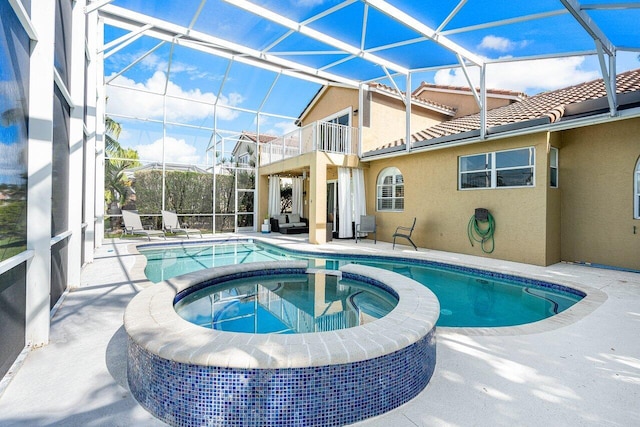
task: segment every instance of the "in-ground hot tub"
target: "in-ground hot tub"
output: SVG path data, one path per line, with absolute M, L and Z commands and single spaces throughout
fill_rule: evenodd
M 431 291 L 410 279 L 389 271 L 358 265 L 348 265 L 341 268 L 342 276 L 386 289 L 398 298 L 397 306 L 386 316 L 361 326 L 327 332 L 288 334 L 256 334 L 221 331 L 200 327 L 181 318 L 173 308 L 178 296 L 208 285 L 242 277 L 287 273 L 298 274 L 307 271 L 307 263 L 302 261 L 234 265 L 191 273 L 155 285 L 139 293 L 126 308 L 124 323 L 129 338 L 128 355 L 128 379 L 131 392 L 142 405 L 157 417 L 172 425 L 223 425 L 227 426 L 258 425 L 344 425 L 387 412 L 416 396 L 429 382 L 435 366 L 435 326 L 439 312 L 439 303 Z

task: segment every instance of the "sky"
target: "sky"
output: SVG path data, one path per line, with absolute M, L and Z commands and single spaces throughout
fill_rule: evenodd
M 294 121 L 321 87 L 317 84 L 235 62 L 180 46 L 162 45 L 123 73 L 126 67 L 159 44 L 158 40 L 144 36 L 105 59 L 105 76 L 109 79 L 119 73 L 108 90 L 107 112 L 124 126 L 119 140 L 123 146 L 135 148 L 144 161 L 161 161 L 163 156 L 162 140 L 166 138 L 164 157 L 167 161 L 202 164 L 208 163 L 214 154 L 206 152 L 214 126 L 227 142 L 222 150 L 229 152 L 235 143 L 233 136 L 244 130 L 255 131 L 258 120 L 252 111 L 261 111 L 259 122 L 260 133 L 282 135 L 295 129 Z M 540 0 L 536 2 L 492 2 L 493 8 L 486 8 L 487 1 L 469 0 L 443 28 L 445 37 L 486 60 L 491 61 L 561 52 L 581 52 L 594 49 L 593 41 L 568 13 L 555 13 L 563 6 L 556 0 Z M 325 17 L 317 18 L 321 12 L 342 2 L 335 0 L 253 0 L 259 5 L 269 7 L 296 24 L 312 18 L 308 26 L 354 46 L 363 46 L 382 58 L 411 69 L 429 69 L 412 73 L 412 90 L 423 81 L 443 85 L 468 86 L 461 68 L 432 69 L 428 67 L 457 63 L 451 52 L 431 42 L 423 41 L 378 51 L 374 48 L 416 38 L 419 34 L 371 7 L 367 9 L 365 30 L 365 5 L 361 2 L 356 2 Z M 287 28 L 221 0 L 208 0 L 194 25 L 194 29 L 259 51 L 269 47 L 269 53 L 313 67 L 325 67 L 328 72 L 365 80 L 386 75 L 382 68 L 357 58 L 345 62 L 346 54 L 337 55 L 335 47 L 294 33 L 285 38 Z M 530 95 L 600 78 L 600 68 L 597 57 L 579 55 L 532 61 L 508 62 L 487 65 L 487 87 L 525 92 Z M 188 26 L 200 2 L 116 0 L 112 4 Z M 592 15 L 616 45 L 630 46 L 640 38 L 637 27 L 640 11 L 634 10 L 615 15 L 596 11 Z M 443 22 L 459 0 L 419 1 L 397 0 L 392 2 L 417 20 L 434 28 Z M 463 30 L 490 22 L 535 13 L 550 13 L 550 18 L 515 23 L 510 25 Z M 637 52 L 620 52 L 617 56 L 617 72 L 640 67 Z M 167 98 L 167 122 L 185 124 L 189 127 L 170 125 L 164 133 L 162 127 L 164 99 L 155 94 L 165 92 L 178 98 Z M 105 26 L 106 43 L 128 32 L 122 29 Z M 388 71 L 401 91 L 405 89 L 405 79 L 389 67 Z M 467 67 L 473 83 L 478 85 L 479 67 Z M 213 114 L 213 103 L 217 104 L 217 122 Z M 378 82 L 393 85 L 386 76 Z M 143 92 L 121 89 L 120 86 L 136 88 Z M 147 118 L 145 122 L 120 116 Z

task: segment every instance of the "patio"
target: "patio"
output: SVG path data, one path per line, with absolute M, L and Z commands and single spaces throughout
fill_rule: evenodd
M 640 274 L 563 263 L 541 267 L 422 249 L 417 252 L 403 245 L 392 252 L 390 243 L 335 241 L 318 247 L 306 243 L 306 236 L 269 235 L 267 239 L 288 247 L 344 252 L 405 254 L 428 259 L 456 263 L 578 284 L 601 291 L 605 296 L 589 307 L 574 307 L 572 316 L 560 323 L 551 319 L 520 329 L 473 331 L 439 327 L 437 365 L 432 381 L 417 398 L 395 410 L 359 424 L 364 426 L 469 425 L 494 426 L 562 425 L 640 425 L 637 403 L 640 396 L 640 341 L 637 336 L 640 319 Z M 84 267 L 80 287 L 67 293 L 53 313 L 50 344 L 21 354 L 18 364 L 0 385 L 0 424 L 4 426 L 50 425 L 79 426 L 145 426 L 164 425 L 149 414 L 134 400 L 128 390 L 125 365 L 126 337 L 122 324 L 124 310 L 129 300 L 142 288 L 149 285 L 143 274 L 141 256 L 132 253 L 133 245 L 142 240 L 118 240 L 106 242 L 96 253 L 95 262 Z

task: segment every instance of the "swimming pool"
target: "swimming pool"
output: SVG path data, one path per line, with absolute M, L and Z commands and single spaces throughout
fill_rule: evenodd
M 330 331 L 360 326 L 385 316 L 397 305 L 397 297 L 387 290 L 355 279 L 343 278 L 341 272 L 324 270 L 294 275 L 276 275 L 244 277 L 215 283 L 177 297 L 175 309 L 179 316 L 196 325 L 216 330 L 260 334 L 271 333 L 288 334 Z
M 146 276 L 154 283 L 189 272 L 214 267 L 251 262 L 286 260 L 306 260 L 311 267 L 333 269 L 348 264 L 359 264 L 386 269 L 411 278 L 429 288 L 439 298 L 441 309 L 437 326 L 462 327 L 493 327 L 521 325 L 541 320 L 566 310 L 586 295 L 581 291 L 547 282 L 429 261 L 401 258 L 357 255 L 325 254 L 287 250 L 258 241 L 245 240 L 231 242 L 200 244 L 196 246 L 185 244 L 178 246 L 139 246 L 139 251 L 147 257 Z

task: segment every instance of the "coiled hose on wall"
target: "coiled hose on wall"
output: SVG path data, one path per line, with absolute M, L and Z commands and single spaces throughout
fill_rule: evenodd
M 474 241 L 480 243 L 481 248 L 484 253 L 492 253 L 495 248 L 494 236 L 495 228 L 495 221 L 491 213 L 487 212 L 487 220 L 477 220 L 476 215 L 472 215 L 468 224 L 468 235 L 471 245 L 474 246 Z M 488 249 L 484 246 L 490 241 L 490 249 Z M 480 225 L 486 223 L 486 227 Z

